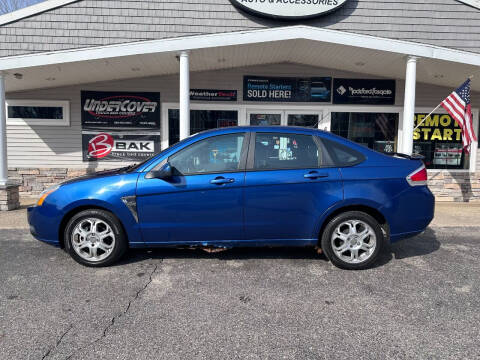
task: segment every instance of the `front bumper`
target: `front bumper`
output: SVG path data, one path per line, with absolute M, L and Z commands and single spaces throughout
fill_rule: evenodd
M 43 206 L 35 206 L 27 208 L 27 218 L 32 236 L 38 240 L 52 245 L 59 246 L 60 244 L 58 234 L 58 221 L 53 217 L 49 213 L 48 207 Z

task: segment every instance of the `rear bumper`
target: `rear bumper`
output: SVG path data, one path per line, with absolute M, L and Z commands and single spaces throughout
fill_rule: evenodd
M 384 208 L 390 215 L 390 241 L 393 242 L 420 234 L 425 230 L 434 218 L 435 204 L 435 198 L 427 186 L 420 186 L 416 187 L 411 187 L 397 196 L 389 209 Z

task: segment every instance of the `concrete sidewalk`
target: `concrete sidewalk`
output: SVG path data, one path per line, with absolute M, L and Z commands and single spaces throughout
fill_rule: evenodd
M 441 202 L 437 202 L 436 205 L 435 217 L 431 225 L 435 227 L 472 226 L 480 226 L 480 203 Z M 28 228 L 28 225 L 26 217 L 26 208 L 35 203 L 36 199 L 34 198 L 21 198 L 21 209 L 7 212 L 0 212 L 0 229 L 21 229 Z

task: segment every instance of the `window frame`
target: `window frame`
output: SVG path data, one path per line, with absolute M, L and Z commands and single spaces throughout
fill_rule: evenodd
M 314 134 L 308 134 L 297 132 L 254 131 L 252 131 L 250 138 L 246 168 L 246 171 L 251 172 L 271 171 L 294 170 L 319 169 L 334 168 L 338 167 L 334 163 L 333 159 L 330 153 L 321 141 L 320 137 Z M 327 156 L 332 163 L 332 165 L 322 166 L 303 168 L 296 167 L 288 168 L 261 169 L 255 168 L 255 159 L 256 137 L 257 133 L 264 134 L 279 134 L 310 136 L 315 144 L 319 150 L 325 151 Z
M 7 125 L 23 125 L 46 126 L 70 126 L 70 101 L 66 100 L 42 100 L 20 99 L 7 99 L 5 103 L 6 121 Z M 20 118 L 9 118 L 8 111 L 9 106 L 41 107 L 62 107 L 63 118 L 61 119 Z
M 232 173 L 245 172 L 246 168 L 247 158 L 251 133 L 246 131 L 241 131 L 237 132 L 223 134 L 219 134 L 212 136 L 206 137 L 192 143 L 186 146 L 174 153 L 169 156 L 165 161 L 170 164 L 171 158 L 177 155 L 200 142 L 208 140 L 216 137 L 236 135 L 242 134 L 244 137 L 240 156 L 238 169 L 234 170 L 206 172 L 198 173 L 187 173 L 179 175 L 175 174 L 173 176 L 197 176 L 202 175 L 221 174 Z M 165 160 L 160 163 L 164 164 Z M 162 164 L 158 164 L 156 168 Z

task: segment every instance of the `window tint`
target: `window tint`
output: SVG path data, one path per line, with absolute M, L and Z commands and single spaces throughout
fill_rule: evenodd
M 242 133 L 237 134 L 232 134 L 217 136 L 205 139 L 195 143 L 175 154 L 169 158 L 169 162 L 176 174 L 186 175 L 208 173 L 218 173 L 239 170 L 241 153 L 245 135 Z
M 365 157 L 360 153 L 348 147 L 331 140 L 323 139 L 321 140 L 327 148 L 337 166 L 352 166 L 360 163 L 365 160 Z
M 265 170 L 274 169 L 291 169 L 314 168 L 321 166 L 326 166 L 327 164 L 324 154 L 315 142 L 312 136 L 306 135 L 276 133 L 256 133 L 255 156 L 255 161 L 254 165 L 255 169 Z
M 30 106 L 8 106 L 8 117 L 11 118 L 37 119 L 63 119 L 63 107 Z

